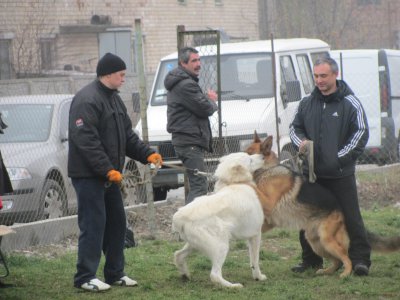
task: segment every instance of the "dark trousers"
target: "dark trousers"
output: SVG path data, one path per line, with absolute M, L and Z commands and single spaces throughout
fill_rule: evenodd
M 105 254 L 104 276 L 105 282 L 112 283 L 124 276 L 124 246 L 126 227 L 126 217 L 120 190 L 116 184 L 111 184 L 107 189 L 104 185 L 104 181 L 96 178 L 85 178 L 79 179 L 73 178 L 72 183 L 75 189 L 78 200 L 78 223 L 80 231 L 78 246 L 77 271 L 74 277 L 74 286 L 79 287 L 84 283 L 96 277 L 96 273 L 98 268 L 102 252 Z
M 192 171 L 196 169 L 203 172 L 206 170 L 204 160 L 204 151 L 201 147 L 195 146 L 184 146 L 186 147 L 179 146 L 175 146 L 175 151 L 178 157 L 182 162 L 184 167 L 187 169 L 186 174 L 188 178 L 189 184 L 189 192 L 187 197 L 185 201 L 185 205 L 189 203 L 195 198 L 199 196 L 206 195 L 208 191 L 207 177 L 200 175 L 195 175 Z
M 370 266 L 371 263 L 370 258 L 371 249 L 367 239 L 366 232 L 360 210 L 358 200 L 357 190 L 355 176 L 352 175 L 347 177 L 335 179 L 317 179 L 317 183 L 323 186 L 332 192 L 335 196 L 344 215 L 345 223 L 350 240 L 349 256 L 353 266 L 360 262 Z M 300 231 L 300 242 L 303 250 L 302 255 L 303 262 L 304 261 L 314 265 L 322 262 L 322 258 L 316 255 L 311 248 L 304 236 L 304 231 Z

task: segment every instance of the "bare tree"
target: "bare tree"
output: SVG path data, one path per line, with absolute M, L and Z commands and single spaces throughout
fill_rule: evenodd
M 40 40 L 43 34 L 48 32 L 47 19 L 49 10 L 46 7 L 46 1 L 39 1 L 35 2 L 31 2 L 29 6 L 21 12 L 24 7 L 20 7 L 20 10 L 14 14 L 23 14 L 23 18 L 18 18 L 24 21 L 19 23 L 15 30 L 15 38 L 13 41 L 13 61 L 12 65 L 17 77 L 20 78 L 30 76 L 33 74 L 39 74 L 41 71 Z
M 284 38 L 301 37 L 310 37 L 319 38 L 328 42 L 332 48 L 360 45 L 368 34 L 368 28 L 360 26 L 360 20 L 364 14 L 363 13 L 368 7 L 359 5 L 357 0 L 336 0 L 332 1 L 318 0 L 270 0 L 268 6 L 269 12 L 268 16 L 272 16 L 269 24 L 273 24 L 271 27 L 276 37 Z

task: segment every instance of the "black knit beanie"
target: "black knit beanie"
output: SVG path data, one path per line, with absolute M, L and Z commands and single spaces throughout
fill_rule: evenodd
M 101 76 L 107 75 L 113 73 L 124 70 L 126 70 L 126 65 L 124 61 L 119 57 L 111 53 L 107 53 L 98 61 L 96 72 L 98 77 Z

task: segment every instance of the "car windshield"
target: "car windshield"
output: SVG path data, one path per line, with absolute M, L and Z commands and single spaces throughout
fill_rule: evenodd
M 270 53 L 240 53 L 236 54 L 221 55 L 221 100 L 248 100 L 258 98 L 267 98 L 273 96 L 272 58 Z M 204 91 L 210 88 L 216 90 L 217 84 L 217 77 L 216 56 L 201 56 L 201 68 L 199 80 L 200 85 Z M 161 62 L 159 71 L 151 101 L 152 105 L 166 105 L 166 95 L 167 91 L 164 86 L 164 79 L 168 72 L 177 66 L 177 59 Z
M 32 142 L 42 142 L 47 140 L 51 129 L 51 118 L 53 109 L 53 105 L 45 104 L 0 104 L 0 112 L 2 115 L 2 120 L 8 127 L 4 130 L 4 134 L 0 134 L 0 143 Z

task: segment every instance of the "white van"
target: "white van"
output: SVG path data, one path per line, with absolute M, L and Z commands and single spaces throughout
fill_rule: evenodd
M 370 135 L 366 150 L 362 159 L 368 162 L 375 162 L 379 164 L 398 162 L 399 158 L 400 118 L 400 50 L 376 49 L 353 49 L 351 50 L 337 50 L 331 51 L 331 57 L 337 61 L 340 69 L 340 77 L 347 82 L 356 95 L 362 103 L 367 115 L 370 131 Z
M 311 93 L 314 87 L 312 68 L 313 62 L 317 57 L 328 54 L 330 49 L 328 44 L 320 40 L 299 38 L 300 39 L 274 39 L 275 65 L 274 69 L 271 41 L 267 40 L 220 44 L 221 84 L 220 90 L 221 98 L 221 122 L 217 111 L 210 119 L 215 143 L 216 153 L 207 157 L 207 162 L 215 166 L 216 157 L 233 152 L 242 151 L 252 140 L 255 129 L 262 136 L 269 134 L 274 136 L 274 146 L 280 145 L 280 151 L 288 151 L 292 148 L 288 132 L 289 124 L 293 118 L 294 112 L 301 98 Z M 153 179 L 153 184 L 155 200 L 165 199 L 167 191 L 184 185 L 183 171 L 167 167 L 171 164 L 180 165 L 171 142 L 171 136 L 166 130 L 167 119 L 166 90 L 164 86 L 164 78 L 169 71 L 177 66 L 177 52 L 161 59 L 157 71 L 151 92 L 147 110 L 149 143 L 163 156 L 164 166 Z M 209 87 L 206 82 L 212 81 L 211 88 L 217 89 L 216 74 L 208 71 L 208 66 L 216 63 L 216 48 L 212 51 L 207 53 L 202 47 L 198 47 L 202 64 L 200 75 L 200 84 L 204 89 Z M 275 112 L 274 81 L 273 70 L 276 70 L 276 90 L 278 119 Z M 279 140 L 277 139 L 276 122 L 279 129 Z M 141 133 L 141 123 L 135 128 Z

